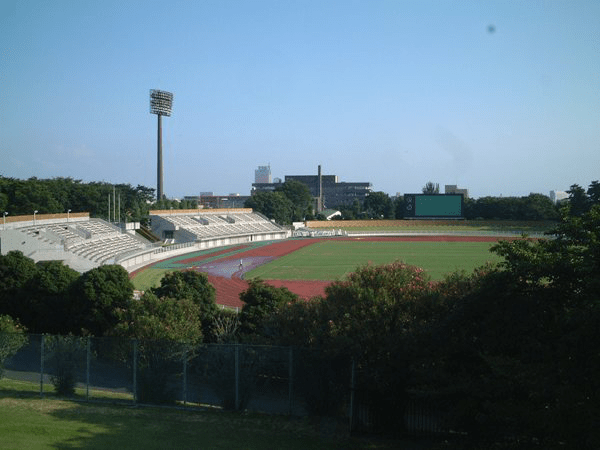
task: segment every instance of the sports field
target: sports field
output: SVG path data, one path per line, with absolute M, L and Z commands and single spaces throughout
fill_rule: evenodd
M 325 289 L 332 281 L 341 280 L 360 266 L 370 263 L 377 265 L 398 260 L 423 268 L 432 280 L 440 280 L 448 273 L 463 270 L 469 272 L 485 263 L 498 261 L 500 257 L 489 252 L 490 247 L 497 241 L 498 237 L 476 236 L 421 235 L 397 237 L 353 237 L 326 239 L 310 238 L 255 243 L 195 252 L 159 262 L 132 275 L 132 280 L 136 289 L 145 290 L 158 285 L 166 272 L 174 270 L 196 270 L 208 274 L 209 282 L 216 288 L 216 300 L 218 304 L 241 309 L 244 305 L 239 298 L 240 293 L 247 289 L 249 279 L 259 277 L 278 287 L 284 286 L 304 299 L 325 295 Z
M 499 261 L 500 257 L 489 252 L 492 242 L 448 241 L 412 241 L 393 239 L 379 240 L 358 238 L 350 240 L 321 240 L 258 267 L 245 274 L 246 279 L 255 278 L 285 280 L 324 280 L 329 281 L 340 280 L 360 266 L 369 263 L 376 265 L 388 263 L 398 260 L 423 268 L 433 280 L 441 280 L 446 273 L 463 270 L 469 272 L 485 263 Z

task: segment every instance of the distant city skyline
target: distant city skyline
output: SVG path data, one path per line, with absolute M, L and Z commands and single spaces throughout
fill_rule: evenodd
M 490 2 L 304 0 L 299 2 L 216 0 L 165 3 L 152 0 L 89 2 L 37 1 L 19 2 L 12 0 L 0 4 L 0 41 L 2 45 L 0 100 L 0 176 L 26 179 L 59 177 L 156 187 L 156 117 L 149 114 L 148 93 L 151 88 L 174 93 L 177 105 L 171 117 L 163 123 L 164 193 L 174 199 L 204 191 L 249 195 L 257 166 L 270 165 L 274 179 L 290 175 L 314 175 L 318 165 L 343 181 L 366 181 L 387 194 L 418 192 L 429 181 L 467 188 L 472 198 L 566 191 L 573 183 L 586 187 L 600 176 L 600 61 L 597 51 L 600 28 L 600 2 L 589 0 L 566 2 Z

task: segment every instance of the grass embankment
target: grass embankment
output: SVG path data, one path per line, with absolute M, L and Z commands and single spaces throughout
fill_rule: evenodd
M 104 449 L 108 448 L 131 449 L 197 448 L 202 449 L 316 449 L 385 449 L 401 448 L 414 449 L 427 447 L 415 446 L 409 442 L 367 441 L 346 436 L 323 436 L 321 431 L 307 419 L 303 419 L 254 414 L 246 414 L 206 410 L 198 411 L 145 407 L 141 408 L 81 402 L 49 396 L 42 398 L 35 394 L 35 385 L 28 388 L 22 383 L 4 379 L 0 383 L 0 449 L 24 449 L 71 448 Z
M 301 249 L 255 269 L 246 274 L 246 279 L 258 277 L 265 279 L 298 280 L 340 280 L 360 266 L 369 263 L 376 265 L 388 263 L 398 260 L 423 268 L 433 280 L 441 280 L 447 273 L 463 270 L 469 272 L 487 262 L 495 262 L 501 260 L 498 256 L 489 252 L 492 243 L 486 242 L 416 242 L 394 241 L 384 242 L 333 240 L 322 240 L 315 244 Z

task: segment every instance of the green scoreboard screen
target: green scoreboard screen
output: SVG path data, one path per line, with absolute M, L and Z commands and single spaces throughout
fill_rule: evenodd
M 407 218 L 463 218 L 464 202 L 462 194 L 404 194 L 405 208 L 405 212 L 404 216 Z

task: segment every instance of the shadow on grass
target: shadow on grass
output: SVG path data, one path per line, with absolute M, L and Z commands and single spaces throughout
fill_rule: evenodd
M 63 422 L 74 424 L 75 434 L 58 444 L 57 448 L 142 448 L 146 449 L 181 448 L 222 449 L 299 449 L 360 448 L 347 441 L 324 440 L 312 434 L 310 428 L 302 421 L 277 417 L 206 411 L 194 412 L 159 408 L 111 407 L 85 404 L 81 405 L 74 404 L 69 408 L 55 411 L 51 414 Z
M 12 442 L 15 448 L 96 449 L 108 448 L 129 449 L 197 448 L 202 449 L 314 449 L 363 449 L 384 450 L 400 448 L 410 450 L 441 448 L 428 440 L 388 440 L 342 437 L 324 437 L 309 418 L 292 418 L 281 416 L 206 410 L 199 411 L 181 410 L 171 408 L 126 406 L 106 403 L 84 403 L 80 397 L 64 398 L 50 393 L 41 398 L 39 392 L 25 391 L 3 387 L 0 391 L 0 430 L 3 442 Z

